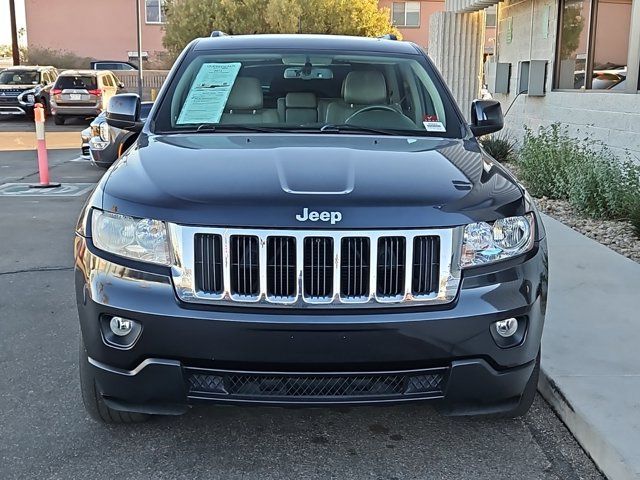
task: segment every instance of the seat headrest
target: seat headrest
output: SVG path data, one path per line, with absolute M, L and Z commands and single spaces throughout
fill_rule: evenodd
M 226 106 L 227 111 L 235 109 L 240 110 L 258 110 L 263 108 L 263 94 L 259 79 L 252 77 L 237 77 L 230 93 Z
M 344 87 L 344 99 L 346 103 L 351 104 L 366 105 L 383 104 L 387 104 L 387 92 L 386 83 L 383 73 L 376 71 L 353 71 L 348 74 L 345 80 Z
M 287 93 L 285 102 L 287 108 L 306 108 L 313 109 L 317 108 L 317 101 L 315 93 L 305 92 L 301 92 L 299 93 L 296 92 L 292 93 Z

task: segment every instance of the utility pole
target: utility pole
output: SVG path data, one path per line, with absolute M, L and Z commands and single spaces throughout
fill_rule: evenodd
M 15 66 L 20 65 L 20 55 L 18 42 L 17 29 L 16 17 L 15 10 L 15 0 L 9 0 L 10 13 L 11 31 L 12 47 L 13 65 Z
M 143 70 L 142 43 L 142 23 L 141 15 L 140 0 L 136 0 L 136 11 L 137 33 L 137 45 L 138 67 L 138 94 L 142 100 L 143 91 L 142 85 L 143 77 Z

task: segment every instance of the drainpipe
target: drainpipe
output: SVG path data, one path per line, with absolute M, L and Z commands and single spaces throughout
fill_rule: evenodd
M 142 84 L 143 76 L 142 41 L 142 32 L 140 0 L 136 0 L 136 12 L 137 34 L 137 43 L 138 65 L 138 94 L 142 100 L 142 92 L 143 88 Z

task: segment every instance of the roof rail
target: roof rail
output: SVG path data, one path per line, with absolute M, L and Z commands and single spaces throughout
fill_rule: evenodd
M 217 30 L 213 30 L 210 36 L 210 37 L 214 37 L 229 36 L 225 32 Z
M 397 41 L 398 40 L 397 35 L 393 34 L 386 34 L 381 36 L 380 36 L 377 38 L 382 39 Z

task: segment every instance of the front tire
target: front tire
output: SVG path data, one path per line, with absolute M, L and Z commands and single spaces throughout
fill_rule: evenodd
M 59 115 L 55 115 L 53 116 L 55 125 L 64 125 L 65 123 L 65 118 Z
M 123 412 L 114 410 L 107 406 L 102 397 L 96 388 L 95 378 L 88 360 L 88 355 L 82 337 L 80 339 L 79 364 L 80 382 L 83 404 L 88 414 L 95 420 L 103 423 L 114 424 L 124 424 L 139 423 L 147 421 L 151 415 L 131 412 Z

